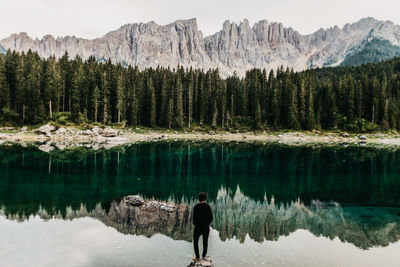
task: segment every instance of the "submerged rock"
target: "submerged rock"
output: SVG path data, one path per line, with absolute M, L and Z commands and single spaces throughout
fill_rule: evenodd
M 41 151 L 48 153 L 54 150 L 55 148 L 51 145 L 52 144 L 48 142 L 44 144 L 43 144 L 38 147 Z
M 195 261 L 195 260 L 191 262 L 188 266 L 189 267 L 214 267 L 214 264 L 213 266 L 212 261 L 210 257 L 206 257 L 203 259 L 199 259 L 201 260 Z

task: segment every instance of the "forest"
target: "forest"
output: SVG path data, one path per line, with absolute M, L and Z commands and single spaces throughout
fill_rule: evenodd
M 271 130 L 287 129 L 300 130 L 325 129 L 336 129 L 361 132 L 395 130 L 400 129 L 400 58 L 378 63 L 372 63 L 354 67 L 321 68 L 298 72 L 283 67 L 269 71 L 257 69 L 249 70 L 243 78 L 235 74 L 224 79 L 217 69 L 203 70 L 179 67 L 173 69 L 160 67 L 141 70 L 134 66 L 125 66 L 104 60 L 100 61 L 93 57 L 83 60 L 78 56 L 72 59 L 67 52 L 60 58 L 51 57 L 44 59 L 34 52 L 20 53 L 8 50 L 6 54 L 0 54 L 0 125 L 35 125 L 53 121 L 60 124 L 98 123 L 108 125 L 142 126 L 174 129 L 199 127 L 228 130 L 245 128 Z

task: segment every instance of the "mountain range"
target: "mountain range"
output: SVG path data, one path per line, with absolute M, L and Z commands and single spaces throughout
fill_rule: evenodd
M 251 27 L 247 19 L 237 24 L 228 20 L 224 22 L 222 30 L 205 38 L 198 28 L 197 19 L 179 20 L 167 25 L 160 26 L 154 22 L 128 24 L 99 38 L 91 40 L 69 36 L 56 38 L 50 35 L 46 35 L 41 39 L 33 39 L 26 33 L 13 34 L 9 37 L 0 41 L 0 52 L 4 52 L 9 49 L 19 51 L 36 51 L 41 56 L 46 58 L 53 55 L 60 57 L 67 51 L 71 57 L 79 56 L 85 59 L 92 55 L 99 61 L 111 60 L 126 65 L 134 65 L 140 68 L 163 66 L 175 67 L 179 65 L 186 67 L 190 66 L 203 69 L 218 68 L 223 76 L 228 76 L 235 72 L 242 77 L 248 69 L 255 68 L 275 69 L 280 66 L 289 67 L 295 70 L 303 70 L 311 68 L 345 65 L 357 65 L 369 62 L 377 62 L 395 57 L 400 55 L 400 26 L 388 21 L 380 21 L 370 17 L 362 19 L 355 23 L 347 24 L 341 29 L 337 26 L 326 29 L 321 29 L 309 35 L 303 35 L 289 27 L 284 27 L 281 23 L 262 21 L 257 22 Z

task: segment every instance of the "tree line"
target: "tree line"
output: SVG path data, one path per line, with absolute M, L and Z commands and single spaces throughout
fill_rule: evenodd
M 63 114 L 75 123 L 94 122 L 105 124 L 124 123 L 130 126 L 142 125 L 152 127 L 177 128 L 200 126 L 222 129 L 237 129 L 241 127 L 251 127 L 257 129 L 294 129 L 298 130 L 325 129 L 342 129 L 359 131 L 400 129 L 400 59 L 396 58 L 385 62 L 354 67 L 325 68 L 298 72 L 282 67 L 270 71 L 255 69 L 247 71 L 245 77 L 241 78 L 235 74 L 225 79 L 221 78 L 218 69 L 201 70 L 179 66 L 173 69 L 160 67 L 141 70 L 137 67 L 114 64 L 110 60 L 101 62 L 90 56 L 85 62 L 78 56 L 71 60 L 67 52 L 60 58 L 51 57 L 44 59 L 34 52 L 20 53 L 10 50 L 4 55 L 0 53 L 0 123 L 5 124 L 41 124 Z

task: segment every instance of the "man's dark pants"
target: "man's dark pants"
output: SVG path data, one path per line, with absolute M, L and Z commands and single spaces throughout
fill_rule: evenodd
M 195 225 L 194 231 L 193 238 L 195 254 L 196 254 L 196 258 L 200 258 L 199 253 L 198 241 L 200 236 L 203 236 L 203 250 L 202 257 L 204 258 L 207 254 L 208 243 L 209 231 L 209 227 L 201 229 L 202 228 L 197 228 Z

